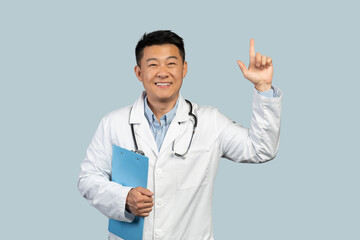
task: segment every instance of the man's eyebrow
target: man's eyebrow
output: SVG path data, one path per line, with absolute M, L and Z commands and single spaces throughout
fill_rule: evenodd
M 148 62 L 153 60 L 157 61 L 157 58 L 150 58 L 145 61 Z
M 176 56 L 170 56 L 166 58 L 169 59 L 176 59 L 177 61 L 178 57 Z M 154 60 L 157 61 L 159 60 L 156 58 L 150 58 L 145 61 L 147 62 Z
M 170 59 L 173 58 L 177 60 L 179 58 L 175 56 L 170 56 L 166 59 Z

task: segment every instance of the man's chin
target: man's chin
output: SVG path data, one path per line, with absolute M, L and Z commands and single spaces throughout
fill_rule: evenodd
M 171 103 L 175 101 L 176 102 L 178 98 L 179 94 L 175 95 L 162 95 L 154 96 L 154 97 L 149 99 L 149 97 L 147 98 L 151 101 L 154 101 L 160 103 Z

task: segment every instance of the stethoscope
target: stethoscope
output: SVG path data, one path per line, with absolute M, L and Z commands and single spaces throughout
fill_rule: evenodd
M 173 155 L 180 158 L 185 158 L 190 148 L 193 138 L 197 125 L 197 118 L 192 112 L 192 103 L 188 100 L 185 99 L 189 106 L 190 107 L 189 116 L 193 117 L 194 121 L 193 129 L 190 141 L 188 146 L 186 152 L 182 154 L 176 153 L 175 148 L 175 140 L 173 141 L 172 148 Z M 131 127 L 132 135 L 135 147 L 135 148 L 134 152 L 145 156 L 144 152 L 138 148 L 138 146 L 135 135 L 134 131 L 134 127 L 132 123 L 131 122 Z M 132 108 L 130 111 L 131 112 Z

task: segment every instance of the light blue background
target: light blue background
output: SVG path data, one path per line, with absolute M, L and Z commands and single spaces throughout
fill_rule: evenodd
M 269 239 L 360 239 L 359 146 L 359 25 L 359 5 L 352 1 L 209 1 L 85 1 L 74 0 L 52 1 L 0 1 L 0 102 L 1 106 L 0 143 L 1 172 L 0 176 L 1 192 L 0 208 L 1 224 L 0 239 L 107 239 L 107 219 L 82 198 L 76 188 L 79 166 L 100 119 L 111 110 L 133 103 L 143 88 L 132 71 L 135 64 L 134 47 L 143 33 L 159 29 L 171 29 L 184 38 L 189 68 L 182 90 L 182 95 L 196 103 L 217 106 L 222 112 L 248 128 L 251 118 L 252 85 L 244 79 L 236 63 L 238 59 L 248 63 L 249 40 L 254 37 L 256 50 L 274 59 L 274 85 L 280 87 L 284 95 L 280 152 L 274 161 L 261 165 L 237 164 L 222 159 L 217 178 L 214 196 L 214 231 L 216 239 L 244 239 L 248 240 Z

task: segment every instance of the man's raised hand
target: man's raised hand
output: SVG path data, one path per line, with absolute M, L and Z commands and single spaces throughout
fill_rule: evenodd
M 265 55 L 261 55 L 259 52 L 255 54 L 255 46 L 254 39 L 250 39 L 249 59 L 250 57 L 249 65 L 248 69 L 243 62 L 239 60 L 237 62 L 245 78 L 252 82 L 257 90 L 261 92 L 267 91 L 267 90 L 271 89 L 271 86 L 273 74 L 273 66 L 271 57 L 266 57 Z

